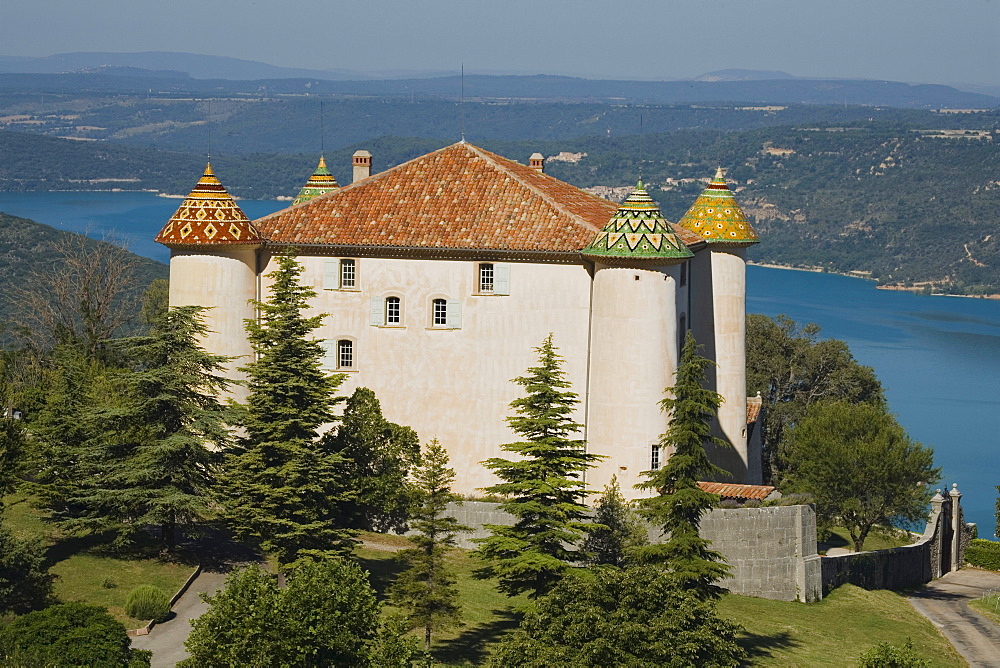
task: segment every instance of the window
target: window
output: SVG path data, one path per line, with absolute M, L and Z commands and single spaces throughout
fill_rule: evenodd
M 477 290 L 477 294 L 509 295 L 510 271 L 510 265 L 506 264 L 490 263 L 478 263 Z
M 479 265 L 479 292 L 484 293 L 493 293 L 494 289 L 494 265 L 491 263 L 483 263 Z
M 401 321 L 401 301 L 399 297 L 393 297 L 387 297 L 385 300 L 384 323 L 387 325 L 399 325 Z
M 356 263 L 354 259 L 342 259 L 340 262 L 340 287 L 345 288 L 352 289 L 356 287 Z
M 680 287 L 684 287 L 687 283 L 688 262 L 681 263 L 679 283 Z
M 443 327 L 447 325 L 447 301 L 444 299 L 434 299 L 432 307 L 433 311 L 433 318 L 432 322 L 435 327 Z
M 462 325 L 461 322 L 461 302 L 457 300 L 450 300 L 442 298 L 434 298 L 431 304 L 431 324 L 433 328 L 442 329 L 460 329 Z
M 337 342 L 337 369 L 354 369 L 354 354 L 353 341 L 346 339 L 342 339 Z
M 339 289 L 352 290 L 357 289 L 357 268 L 355 259 L 346 259 L 329 259 L 324 261 L 323 284 L 323 289 L 328 290 L 335 290 Z
M 687 330 L 687 319 L 686 314 L 681 314 L 678 329 L 678 350 L 682 351 L 686 340 Z
M 657 444 L 653 444 L 651 447 L 651 455 L 650 466 L 651 470 L 657 470 L 661 467 L 660 456 L 660 446 Z

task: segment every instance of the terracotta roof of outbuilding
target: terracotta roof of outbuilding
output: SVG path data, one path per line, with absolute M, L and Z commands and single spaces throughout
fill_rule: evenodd
M 704 491 L 718 495 L 724 498 L 737 499 L 750 499 L 765 500 L 776 488 L 772 486 L 698 481 L 697 485 Z
M 255 227 L 214 174 L 209 162 L 204 173 L 191 192 L 157 235 L 155 241 L 169 246 L 198 245 L 206 246 L 260 244 L 263 240 Z
M 617 204 L 582 191 L 569 184 L 468 143 L 460 142 L 417 158 L 299 206 L 280 211 L 255 221 L 262 234 L 273 244 L 323 244 L 356 246 L 566 252 L 575 252 L 585 247 L 618 209 Z

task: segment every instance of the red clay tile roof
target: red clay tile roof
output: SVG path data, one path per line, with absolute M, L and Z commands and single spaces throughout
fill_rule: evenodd
M 273 244 L 323 244 L 352 246 L 566 252 L 575 252 L 585 247 L 616 212 L 619 206 L 529 167 L 461 141 L 300 205 L 286 209 L 254 221 L 263 236 Z
M 769 496 L 776 488 L 772 486 L 708 482 L 699 481 L 697 484 L 702 490 L 710 493 L 719 495 L 724 498 L 737 499 L 752 499 L 763 500 Z
M 749 397 L 747 400 L 747 424 L 755 423 L 759 418 L 761 414 L 763 406 L 763 402 L 759 392 L 756 397 Z
M 155 241 L 169 246 L 200 245 L 208 246 L 227 245 L 260 244 L 262 239 L 248 218 L 215 176 L 209 162 L 203 175 L 191 192 L 157 235 Z

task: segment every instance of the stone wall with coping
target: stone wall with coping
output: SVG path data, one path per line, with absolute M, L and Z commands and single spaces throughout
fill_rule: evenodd
M 816 526 L 815 513 L 809 505 L 757 508 L 715 509 L 706 513 L 701 522 L 702 535 L 712 542 L 712 548 L 722 553 L 731 568 L 731 576 L 719 583 L 734 593 L 778 600 L 811 602 L 822 598 L 822 584 L 819 558 L 816 551 Z M 469 501 L 460 506 L 450 505 L 451 514 L 463 524 L 473 528 L 472 532 L 460 535 L 458 545 L 472 550 L 478 546 L 473 539 L 488 536 L 490 532 L 483 526 L 487 524 L 512 525 L 515 517 L 500 510 L 497 503 Z M 657 542 L 662 539 L 661 532 L 649 526 L 650 541 Z

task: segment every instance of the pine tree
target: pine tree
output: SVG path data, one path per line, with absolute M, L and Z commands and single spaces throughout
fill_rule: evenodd
M 113 345 L 131 365 L 115 378 L 121 390 L 121 400 L 97 410 L 92 421 L 102 426 L 88 441 L 80 467 L 84 486 L 71 498 L 71 503 L 83 509 L 80 515 L 64 523 L 67 529 L 115 530 L 118 543 L 129 542 L 139 530 L 151 524 L 159 527 L 163 547 L 170 552 L 175 548 L 176 529 L 190 526 L 203 519 L 208 510 L 210 492 L 219 460 L 218 451 L 228 442 L 227 411 L 216 397 L 230 385 L 220 374 L 226 358 L 203 351 L 198 342 L 208 331 L 202 319 L 202 307 L 187 306 L 170 309 L 154 321 L 149 335 L 115 341 Z
M 344 376 L 326 374 L 321 367 L 323 352 L 320 342 L 308 337 L 319 325 L 324 315 L 304 316 L 315 291 L 298 283 L 303 268 L 291 255 L 278 258 L 278 269 L 267 276 L 272 280 L 270 299 L 256 303 L 260 321 L 246 320 L 247 333 L 257 358 L 243 368 L 248 374 L 249 396 L 243 425 L 247 434 L 227 458 L 220 486 L 226 521 L 240 539 L 256 538 L 283 563 L 291 563 L 301 555 L 318 555 L 346 551 L 353 543 L 343 527 L 341 504 L 347 494 L 343 480 L 344 458 L 329 449 L 318 436 L 319 427 L 334 420 L 335 393 Z
M 710 549 L 710 542 L 699 535 L 700 517 L 717 503 L 718 497 L 702 490 L 697 482 L 722 471 L 709 460 L 705 447 L 708 442 L 726 448 L 726 442 L 711 435 L 711 425 L 722 399 L 718 393 L 703 387 L 706 371 L 712 362 L 698 354 L 694 337 L 688 332 L 673 388 L 668 389 L 668 396 L 660 402 L 662 409 L 670 414 L 668 429 L 660 438 L 660 450 L 673 453 L 660 469 L 643 473 L 647 479 L 637 487 L 656 491 L 659 495 L 643 501 L 643 514 L 661 528 L 668 539 L 664 542 L 643 547 L 638 553 L 642 560 L 664 564 L 683 587 L 695 591 L 701 598 L 717 598 L 724 591 L 713 583 L 729 574 L 721 554 Z
M 420 456 L 419 438 L 411 428 L 389 422 L 382 414 L 379 401 L 371 389 L 360 387 L 348 398 L 338 429 L 325 437 L 331 449 L 345 457 L 345 477 L 351 481 L 353 498 L 344 503 L 345 523 L 351 528 L 381 532 L 393 530 L 401 531 L 405 527 L 412 489 L 406 478 Z
M 456 624 L 459 615 L 458 592 L 445 560 L 449 550 L 455 547 L 457 533 L 471 530 L 446 513 L 448 503 L 461 503 L 461 497 L 450 490 L 456 476 L 454 470 L 449 468 L 447 452 L 436 439 L 431 441 L 423 455 L 421 465 L 415 472 L 416 504 L 411 512 L 410 526 L 415 532 L 410 538 L 417 548 L 403 552 L 401 556 L 409 565 L 409 569 L 401 574 L 390 590 L 390 598 L 393 604 L 407 613 L 411 628 L 424 628 L 424 651 L 429 653 L 432 631 Z
M 538 349 L 540 364 L 512 381 L 525 388 L 527 395 L 510 403 L 517 415 L 507 419 L 511 428 L 526 440 L 501 446 L 503 450 L 519 455 L 517 459 L 492 458 L 483 463 L 503 481 L 484 490 L 507 498 L 500 507 L 517 518 L 513 526 L 487 525 L 493 535 L 479 540 L 479 557 L 493 563 L 478 572 L 480 577 L 499 577 L 499 589 L 511 596 L 528 590 L 533 598 L 544 595 L 581 556 L 572 548 L 592 526 L 587 520 L 586 491 L 582 475 L 600 456 L 586 453 L 584 440 L 570 438 L 583 427 L 570 418 L 578 401 L 577 395 L 567 389 L 569 385 L 560 366 L 562 361 L 549 335 Z
M 595 528 L 590 531 L 582 546 L 582 551 L 588 555 L 589 562 L 595 565 L 605 564 L 623 568 L 631 559 L 635 549 L 648 543 L 647 531 L 635 514 L 633 509 L 621 494 L 617 476 L 612 476 L 610 483 L 605 487 L 602 496 L 596 501 L 594 518 Z

